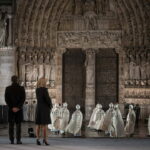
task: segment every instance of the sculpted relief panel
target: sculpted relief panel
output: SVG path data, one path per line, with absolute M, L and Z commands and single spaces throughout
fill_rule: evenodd
M 104 48 L 108 48 L 108 46 L 113 47 L 117 47 L 121 46 L 121 32 L 119 31 L 92 31 L 86 32 L 83 31 L 79 32 L 57 32 L 57 45 L 58 47 L 73 48 L 79 48 L 84 47 L 82 48 L 86 47 L 95 48 L 100 48 L 98 47 Z

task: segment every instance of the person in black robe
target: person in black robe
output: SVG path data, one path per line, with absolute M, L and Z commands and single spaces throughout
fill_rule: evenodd
M 21 139 L 21 123 L 23 120 L 23 106 L 25 99 L 25 91 L 24 87 L 20 86 L 18 81 L 18 77 L 17 76 L 13 76 L 11 77 L 12 85 L 6 87 L 5 92 L 5 101 L 8 106 L 8 114 L 9 130 L 9 138 L 11 142 L 11 144 L 14 144 L 14 126 L 16 123 L 16 134 L 17 144 L 22 144 Z

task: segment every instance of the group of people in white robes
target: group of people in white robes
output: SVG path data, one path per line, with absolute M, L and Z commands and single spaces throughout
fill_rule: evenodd
M 101 104 L 97 104 L 95 108 L 94 107 L 93 112 L 90 119 L 88 127 L 91 129 L 100 130 L 104 131 L 105 133 L 110 135 L 110 137 L 125 137 L 123 136 L 127 135 L 131 136 L 134 132 L 135 123 L 136 117 L 135 113 L 133 109 L 133 105 L 131 105 L 129 106 L 129 110 L 126 121 L 126 125 L 124 125 L 124 123 L 121 112 L 119 108 L 118 104 L 114 105 L 111 103 L 109 105 L 109 109 L 105 112 L 103 111 L 102 106 Z
M 83 115 L 80 109 L 80 105 L 76 105 L 76 110 L 72 115 L 70 120 L 70 113 L 67 107 L 68 105 L 67 103 L 63 103 L 62 107 L 59 106 L 59 104 L 54 104 L 53 108 L 52 108 L 50 116 L 51 116 L 51 123 L 52 124 L 48 125 L 48 127 L 51 131 L 58 132 L 61 134 L 68 133 L 70 133 L 74 135 L 75 136 L 80 135 L 82 124 L 83 119 Z

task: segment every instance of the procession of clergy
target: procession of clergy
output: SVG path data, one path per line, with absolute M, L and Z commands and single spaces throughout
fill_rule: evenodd
M 133 105 L 129 105 L 129 109 L 128 114 L 126 119 L 126 123 L 125 125 L 118 104 L 109 103 L 109 108 L 105 113 L 104 111 L 101 104 L 97 104 L 95 108 L 93 110 L 89 123 L 87 127 L 94 130 L 101 131 L 105 132 L 105 134 L 110 136 L 111 137 L 119 137 L 132 136 L 134 133 L 135 124 L 136 118 L 136 114 L 135 114 Z M 76 105 L 76 110 L 72 115 L 71 119 L 69 122 L 70 114 L 70 113 L 67 107 L 67 103 L 63 103 L 62 107 L 59 106 L 59 104 L 55 104 L 52 109 L 50 116 L 51 116 L 52 124 L 48 125 L 48 127 L 51 131 L 60 133 L 61 134 L 70 133 L 74 135 L 75 136 L 80 136 L 81 134 L 81 130 L 83 119 L 83 115 L 80 109 L 80 105 Z M 150 118 L 149 116 L 148 122 L 148 126 L 149 136 L 150 134 Z

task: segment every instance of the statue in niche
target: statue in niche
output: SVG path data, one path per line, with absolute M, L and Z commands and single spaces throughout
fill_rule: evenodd
M 36 82 L 38 79 L 38 55 L 36 51 L 35 51 L 33 55 L 33 70 L 32 81 Z
M 149 114 L 148 123 L 148 136 L 150 136 L 150 116 Z
M 38 77 L 39 80 L 41 78 L 44 77 L 44 68 L 43 64 L 44 60 L 43 53 L 41 52 L 39 52 L 38 57 L 39 70 L 38 74 L 39 72 Z
M 54 50 L 51 54 L 50 65 L 51 65 L 50 72 L 50 76 L 51 84 L 50 82 L 51 85 L 49 86 L 54 87 L 55 85 L 54 81 L 55 83 L 56 71 L 55 58 L 55 54 Z
M 28 50 L 26 56 L 26 78 L 27 82 L 31 82 L 32 80 L 33 69 L 32 58 L 32 54 L 31 50 Z
M 4 47 L 6 44 L 6 25 L 7 27 L 6 19 L 8 18 L 4 17 L 3 19 L 3 15 L 1 11 L 0 12 L 0 47 Z
M 25 81 L 25 71 L 26 59 L 25 61 L 26 55 L 24 51 L 20 51 L 19 60 L 19 77 L 21 81 L 21 85 L 24 85 Z
M 75 6 L 74 10 L 74 14 L 77 15 L 81 15 L 83 10 L 83 5 L 82 0 L 75 0 L 75 4 L 74 8 Z
M 143 53 L 142 51 L 140 55 L 141 59 L 141 61 L 140 64 L 141 62 L 140 68 L 141 74 L 141 78 L 142 80 L 146 80 L 146 53 L 144 50 Z
M 135 66 L 135 78 L 136 80 L 140 80 L 140 57 L 139 52 L 136 52 L 135 59 L 135 63 L 136 61 Z
M 84 5 L 84 12 L 85 26 L 86 30 L 96 30 L 98 28 L 97 21 L 97 16 L 95 12 L 95 1 L 87 0 L 86 1 Z
M 147 55 L 146 70 L 146 77 L 149 81 L 150 79 L 150 52 L 148 52 Z
M 93 53 L 95 52 L 90 51 L 92 52 L 87 52 L 87 56 L 86 54 L 87 57 L 85 63 L 87 75 L 87 82 L 89 83 L 93 83 L 94 78 L 94 74 L 93 67 L 95 63 L 93 58 L 95 54 Z
M 48 52 L 46 52 L 45 57 L 44 63 L 45 71 L 45 77 L 47 80 L 47 85 L 49 85 L 50 77 L 50 72 L 51 68 L 50 61 L 50 53 Z
M 129 75 L 130 67 L 129 69 L 130 63 L 129 52 L 127 50 L 125 57 L 124 71 L 124 76 L 125 80 L 128 80 L 129 79 Z
M 135 58 L 133 53 L 131 51 L 129 55 L 130 61 L 130 68 L 129 72 L 130 80 L 134 80 L 135 78 Z

